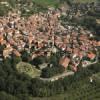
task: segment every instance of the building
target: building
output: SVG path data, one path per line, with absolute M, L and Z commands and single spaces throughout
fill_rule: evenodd
M 59 64 L 61 65 L 65 68 L 67 68 L 70 62 L 70 59 L 68 57 L 64 56 L 60 59 Z

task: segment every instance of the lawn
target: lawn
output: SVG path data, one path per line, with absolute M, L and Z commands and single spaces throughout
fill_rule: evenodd
M 16 68 L 19 73 L 23 73 L 33 78 L 40 76 L 41 73 L 40 70 L 36 69 L 35 67 L 28 63 L 22 62 L 21 62 L 17 64 Z

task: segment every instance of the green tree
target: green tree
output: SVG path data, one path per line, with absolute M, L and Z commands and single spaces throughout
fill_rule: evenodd
M 2 54 L 3 51 L 5 47 L 5 45 L 0 45 L 0 53 Z
M 5 88 L 6 84 L 6 82 L 4 78 L 2 77 L 0 77 L 0 91 L 7 89 Z
M 80 24 L 88 28 L 89 29 L 93 30 L 94 28 L 95 30 L 96 24 L 96 19 L 92 17 L 88 17 L 90 16 L 83 18 L 80 22 Z
M 6 83 L 6 91 L 9 93 L 14 94 L 14 91 L 16 91 L 14 86 L 15 76 L 11 75 L 10 74 L 7 78 Z
M 7 15 L 7 14 L 10 9 L 10 8 L 4 5 L 0 4 L 0 16 L 2 16 Z
M 10 58 L 6 58 L 3 62 L 3 68 L 5 72 L 9 74 L 13 73 L 12 64 L 11 63 L 11 59 Z
M 14 55 L 12 55 L 12 66 L 14 66 L 15 68 L 16 64 L 17 64 L 22 61 L 22 58 Z
M 45 56 L 39 56 L 35 58 L 30 62 L 33 64 L 36 66 L 37 66 L 46 62 L 47 60 Z
M 58 64 L 58 60 L 56 56 L 56 54 L 52 54 L 50 58 L 49 63 L 54 65 L 55 66 L 59 65 Z
M 15 8 L 17 3 L 17 0 L 8 0 L 8 1 L 11 6 L 11 7 Z
M 25 50 L 21 52 L 22 54 L 22 61 L 29 62 L 30 54 L 26 51 Z
M 20 100 L 20 99 L 16 97 L 6 93 L 7 92 L 0 92 L 0 100 Z

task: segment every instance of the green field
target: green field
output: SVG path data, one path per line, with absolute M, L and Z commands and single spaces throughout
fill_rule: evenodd
M 97 0 L 74 0 L 74 2 L 85 3 L 97 2 Z
M 59 5 L 59 0 L 34 0 L 32 1 L 39 5 L 46 6 L 55 7 Z

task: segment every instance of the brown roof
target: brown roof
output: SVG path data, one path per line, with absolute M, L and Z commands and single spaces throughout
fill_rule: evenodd
M 22 55 L 18 52 L 20 51 L 17 51 L 15 48 L 13 51 L 13 52 L 16 56 L 20 57 Z
M 94 59 L 96 56 L 94 53 L 90 52 L 90 54 L 89 52 L 87 56 L 91 59 Z
M 97 46 L 100 46 L 100 41 L 98 41 L 97 44 Z
M 59 64 L 66 68 L 68 67 L 70 60 L 68 57 L 62 57 L 59 62 Z

